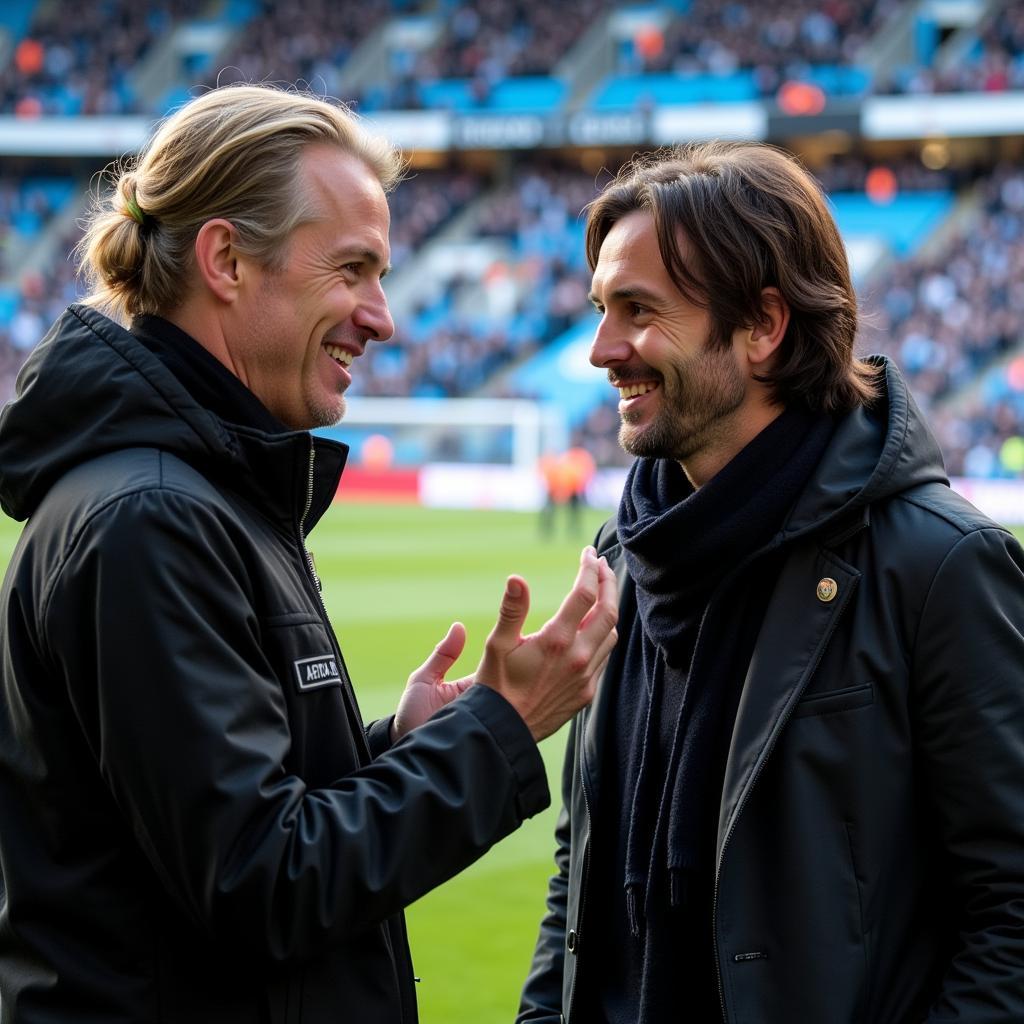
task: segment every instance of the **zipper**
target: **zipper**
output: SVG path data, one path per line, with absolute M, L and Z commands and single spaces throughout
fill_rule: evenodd
M 316 452 L 314 440 L 310 437 L 306 500 L 298 525 L 298 532 L 301 548 L 309 575 L 315 587 L 316 598 L 322 615 L 322 619 L 336 653 L 341 673 L 341 687 L 352 729 L 354 741 L 369 764 L 370 754 L 349 673 L 322 598 L 322 582 L 316 570 L 314 560 L 305 543 L 306 533 L 305 524 L 312 507 L 315 477 L 315 456 Z M 415 984 L 402 983 L 400 958 L 408 968 L 406 974 L 415 983 L 421 980 L 416 976 L 410 954 L 404 918 L 400 914 L 398 918 L 405 946 L 404 957 L 398 958 L 392 940 L 390 919 L 384 922 L 381 929 L 388 949 L 402 1003 L 403 1018 L 411 1007 L 411 1015 L 408 1019 L 414 1022 L 417 1018 Z
M 305 544 L 305 523 L 311 510 L 314 491 L 315 445 L 311 436 L 310 445 L 306 499 L 304 508 L 298 524 L 298 535 L 306 569 L 309 577 L 314 586 L 314 591 L 324 624 L 338 660 L 342 681 L 341 687 L 354 735 L 354 741 L 363 754 L 368 764 L 371 759 L 369 748 L 362 725 L 362 721 L 350 676 L 339 644 L 333 630 L 322 596 L 322 583 L 316 571 L 313 559 Z
M 305 543 L 305 523 L 311 509 L 313 499 L 314 487 L 315 453 L 315 445 L 311 437 L 308 469 L 307 492 L 305 506 L 299 521 L 299 537 L 305 559 L 318 594 L 322 594 L 322 584 L 316 570 L 312 555 L 308 550 Z
M 583 862 L 580 886 L 580 901 L 576 922 L 578 951 L 580 946 L 587 888 L 586 881 L 589 869 L 591 835 L 592 831 L 592 818 L 586 780 L 584 730 L 585 723 L 581 722 L 579 731 L 580 757 L 580 787 L 583 797 L 587 821 L 587 832 L 584 844 Z M 567 1024 L 573 1020 L 577 979 L 578 979 L 581 953 L 577 951 L 575 955 L 576 960 L 569 1000 Z

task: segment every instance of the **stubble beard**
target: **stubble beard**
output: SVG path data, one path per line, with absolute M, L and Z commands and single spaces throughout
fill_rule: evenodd
M 683 462 L 712 445 L 730 430 L 730 416 L 741 406 L 746 394 L 746 383 L 729 350 L 714 348 L 706 342 L 703 350 L 695 356 L 670 366 L 660 383 L 660 406 L 650 424 L 646 427 L 639 425 L 643 414 L 623 413 L 618 442 L 625 451 L 637 457 L 662 458 Z
M 331 427 L 336 426 L 344 417 L 347 407 L 346 398 L 342 395 L 326 400 L 321 396 L 316 394 L 316 387 L 314 381 L 306 380 L 304 384 L 304 405 L 311 421 L 308 429 Z

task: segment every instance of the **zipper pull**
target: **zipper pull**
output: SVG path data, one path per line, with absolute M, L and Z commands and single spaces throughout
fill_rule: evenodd
M 313 554 L 307 548 L 306 555 L 310 571 L 316 586 L 318 593 L 322 593 L 322 583 L 316 568 Z

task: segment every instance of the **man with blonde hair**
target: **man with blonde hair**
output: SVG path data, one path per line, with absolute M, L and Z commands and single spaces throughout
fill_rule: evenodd
M 19 378 L 18 397 L 0 415 L 0 500 L 6 513 L 27 522 L 0 594 L 0 866 L 0 998 L 5 1022 L 411 1022 L 417 1009 L 402 908 L 470 863 L 549 801 L 538 743 L 587 701 L 615 639 L 616 586 L 608 566 L 586 548 L 576 582 L 557 613 L 537 634 L 521 636 L 529 600 L 524 580 L 511 576 L 480 665 L 471 678 L 444 681 L 466 638 L 458 622 L 409 680 L 395 716 L 365 728 L 304 540 L 335 494 L 347 450 L 307 431 L 339 420 L 356 359 L 393 329 L 381 282 L 389 263 L 387 191 L 401 174 L 398 156 L 343 108 L 303 94 L 250 86 L 214 90 L 171 116 L 94 212 L 82 247 L 93 295 L 69 309 L 35 350 Z

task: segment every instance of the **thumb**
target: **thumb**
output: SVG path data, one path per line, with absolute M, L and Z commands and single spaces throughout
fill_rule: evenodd
M 462 653 L 466 640 L 466 630 L 463 624 L 455 621 L 449 628 L 444 638 L 420 667 L 413 673 L 414 677 L 421 679 L 427 678 L 433 681 L 440 681 Z
M 526 620 L 529 609 L 529 592 L 526 582 L 521 577 L 513 575 L 508 578 L 498 614 L 498 618 L 490 636 L 491 641 L 496 641 L 499 645 L 511 649 L 520 644 L 522 628 Z

